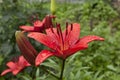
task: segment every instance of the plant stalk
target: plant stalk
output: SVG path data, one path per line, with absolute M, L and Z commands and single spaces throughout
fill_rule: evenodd
M 62 80 L 63 78 L 64 69 L 65 65 L 65 58 L 62 62 L 62 67 L 60 76 L 59 80 Z

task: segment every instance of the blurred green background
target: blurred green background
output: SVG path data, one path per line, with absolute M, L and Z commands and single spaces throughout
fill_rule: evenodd
M 61 23 L 63 29 L 64 27 L 65 29 L 65 23 L 68 22 L 72 23 L 76 22 L 81 24 L 81 30 L 80 37 L 87 35 L 97 35 L 102 37 L 106 39 L 105 40 L 104 42 L 93 42 L 89 44 L 89 48 L 83 51 L 78 52 L 74 55 L 70 57 L 66 63 L 65 74 L 64 72 L 65 80 L 120 80 L 120 1 L 118 0 L 58 0 L 57 3 L 56 9 L 56 13 L 55 15 L 57 16 L 56 21 Z M 36 18 L 36 16 L 41 20 L 46 16 L 44 15 L 50 14 L 50 0 L 0 0 L 0 73 L 5 69 L 8 67 L 5 67 L 6 63 L 10 60 L 15 56 L 20 55 L 20 52 L 16 44 L 15 38 L 14 34 L 16 30 L 19 30 L 19 26 L 24 25 L 32 25 L 31 19 L 32 17 Z M 29 67 L 16 76 L 12 76 L 12 74 L 11 73 L 6 75 L 7 76 L 0 77 L 0 80 L 34 80 L 30 77 L 34 77 L 33 74 L 36 73 L 34 69 L 30 67 Z M 40 70 L 39 80 L 57 80 L 53 78 L 48 74 L 47 74 L 42 70 Z M 48 59 L 49 63 L 48 62 L 42 63 L 47 67 L 54 68 L 59 66 L 54 63 L 56 63 L 53 58 L 49 58 L 51 59 Z M 43 45 L 40 44 L 34 41 L 30 40 L 36 49 L 39 51 L 43 49 Z M 50 66 L 52 65 L 57 65 L 55 66 Z

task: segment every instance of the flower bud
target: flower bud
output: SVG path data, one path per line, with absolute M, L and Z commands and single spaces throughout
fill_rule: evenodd
M 37 52 L 28 40 L 25 36 L 23 32 L 19 31 L 16 31 L 15 35 L 16 37 L 16 41 L 20 50 L 22 54 L 29 63 L 34 64 L 35 63 L 35 59 L 37 55 Z
M 51 12 L 53 16 L 56 12 L 56 0 L 51 0 Z

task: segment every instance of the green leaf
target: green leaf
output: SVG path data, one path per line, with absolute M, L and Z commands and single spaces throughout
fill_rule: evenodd
M 113 71 L 117 71 L 117 69 L 112 65 L 108 65 L 107 68 Z
M 37 67 L 36 74 L 36 78 L 39 77 L 40 73 L 39 67 Z

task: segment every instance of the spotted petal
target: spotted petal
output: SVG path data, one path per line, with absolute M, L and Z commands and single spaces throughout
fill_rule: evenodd
M 59 45 L 59 37 L 57 33 L 57 29 L 55 28 L 48 28 L 50 29 L 46 29 L 46 34 L 52 38 L 56 43 L 57 44 Z
M 78 45 L 76 47 L 76 45 L 72 47 L 71 48 L 64 51 L 63 50 L 64 55 L 64 59 L 70 56 L 78 51 L 86 49 L 88 46 L 85 44 L 82 44 Z
M 69 37 L 66 37 L 70 40 L 68 40 L 70 45 L 71 46 L 75 44 L 79 38 L 80 32 L 80 25 L 76 23 L 72 24 L 72 30 L 70 25 L 69 24 L 68 29 L 68 35 L 67 36 Z
M 84 44 L 87 44 L 92 41 L 103 41 L 105 39 L 98 36 L 90 35 L 87 36 L 84 36 L 84 37 L 80 39 L 77 45 L 82 44 L 80 43 Z
M 58 47 L 58 46 L 55 40 L 49 36 L 46 35 L 42 33 L 34 32 L 32 32 L 28 34 L 28 37 L 32 38 L 41 43 L 52 49 L 56 50 Z
M 36 58 L 35 63 L 36 66 L 40 65 L 41 63 L 49 57 L 55 55 L 53 53 L 47 50 L 44 50 L 40 52 Z
M 78 41 L 79 42 L 74 45 L 69 49 L 64 51 L 65 55 L 64 53 L 65 56 L 63 57 L 65 58 L 73 54 L 78 51 L 83 50 L 87 48 L 88 48 L 88 43 L 92 41 L 99 40 L 99 41 L 103 41 L 104 39 L 98 36 L 92 36 L 94 35 L 90 36 L 86 36 L 82 38 Z

